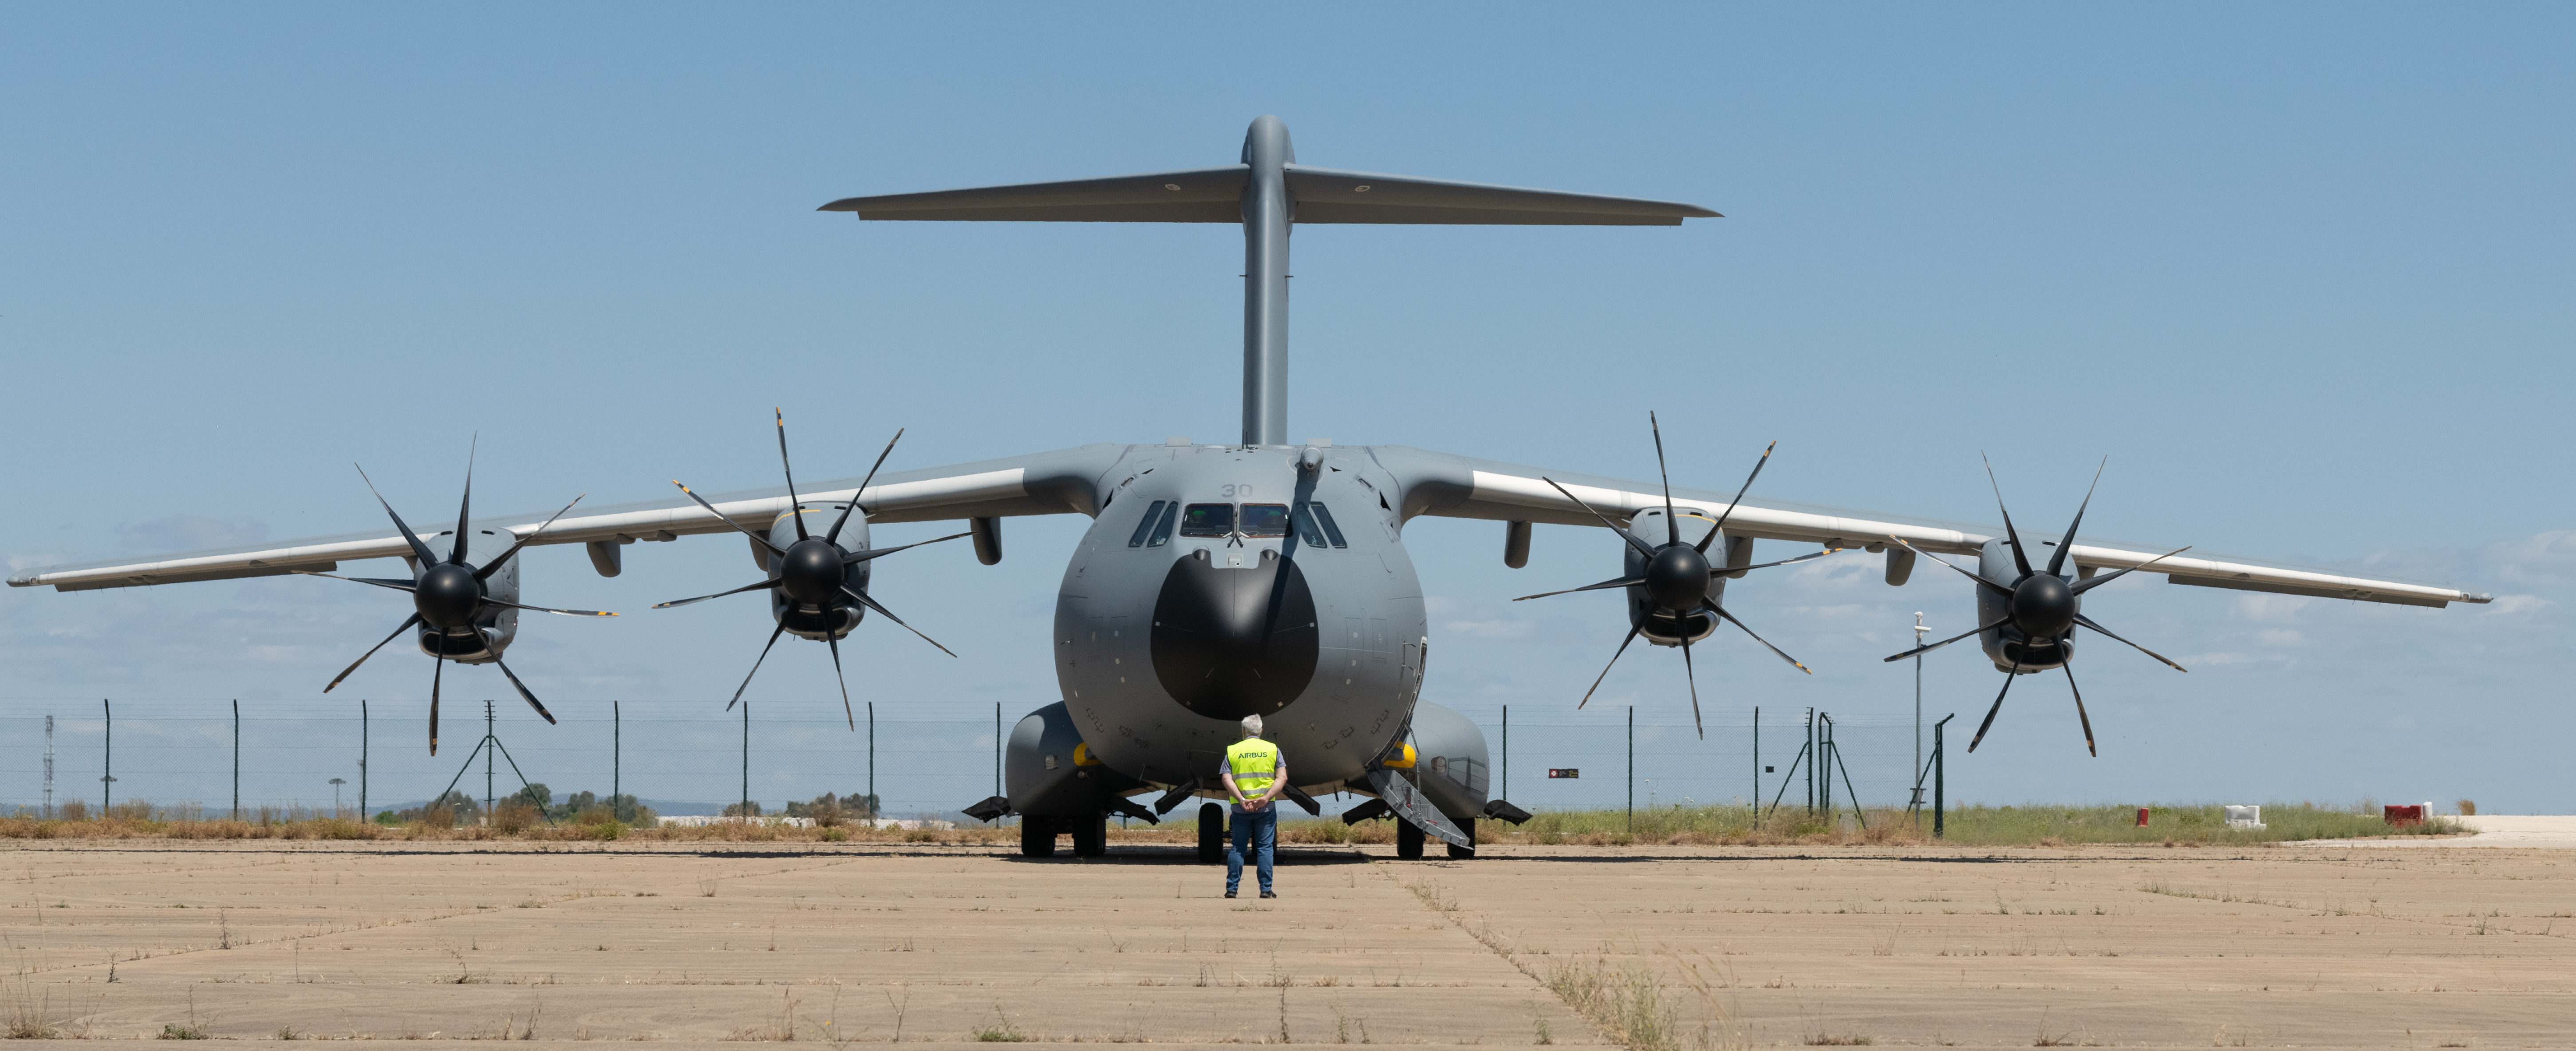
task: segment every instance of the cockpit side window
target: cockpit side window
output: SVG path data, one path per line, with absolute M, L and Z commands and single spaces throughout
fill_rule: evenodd
M 1333 548 L 1346 548 L 1347 544 L 1344 535 L 1337 525 L 1332 515 L 1323 503 L 1311 503 L 1307 505 L 1321 526 Z
M 1171 538 L 1180 505 L 1179 501 L 1173 501 L 1163 506 L 1146 546 L 1150 548 L 1156 548 L 1166 545 Z
M 1134 548 L 1142 546 L 1155 525 L 1159 520 L 1167 502 L 1158 500 L 1150 505 L 1148 511 L 1137 524 L 1128 543 L 1129 547 Z
M 1292 518 L 1297 534 L 1304 545 L 1311 548 L 1319 548 L 1327 546 L 1327 542 L 1320 528 L 1316 525 L 1311 506 L 1300 506 Z
M 1245 536 L 1255 538 L 1274 538 L 1287 536 L 1289 526 L 1289 508 L 1283 504 L 1245 504 L 1240 508 L 1241 531 Z
M 1180 534 L 1184 537 L 1216 538 L 1230 536 L 1234 530 L 1235 509 L 1232 504 L 1212 503 L 1208 504 L 1188 504 L 1181 514 Z

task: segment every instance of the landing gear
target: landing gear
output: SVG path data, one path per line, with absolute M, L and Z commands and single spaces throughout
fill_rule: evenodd
M 1023 815 L 1020 827 L 1022 856 L 1037 858 L 1053 857 L 1056 847 L 1055 819 L 1040 815 Z
M 1455 859 L 1471 859 L 1477 855 L 1473 845 L 1476 841 L 1476 819 L 1472 817 L 1455 819 L 1455 823 L 1468 839 L 1471 845 L 1464 847 L 1446 843 L 1448 857 Z
M 1206 802 L 1199 808 L 1198 825 L 1198 862 L 1205 864 L 1219 864 L 1225 861 L 1227 846 L 1225 821 L 1226 813 L 1224 805 L 1214 802 Z
M 1104 855 L 1106 850 L 1107 817 L 1104 812 L 1070 819 L 1073 842 L 1073 854 L 1078 857 L 1096 857 Z
M 1395 818 L 1397 857 L 1404 860 L 1419 860 L 1424 856 L 1426 835 L 1423 830 L 1402 818 Z

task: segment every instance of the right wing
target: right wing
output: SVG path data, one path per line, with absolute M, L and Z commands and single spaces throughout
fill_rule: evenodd
M 1128 445 L 1097 444 L 1068 450 L 882 475 L 858 496 L 871 524 L 967 518 L 1096 512 L 1100 479 L 1127 453 Z M 400 533 L 388 529 L 265 545 L 35 568 L 10 576 L 12 587 L 50 586 L 67 591 L 331 571 L 342 561 L 405 556 L 410 551 Z M 548 513 L 502 516 L 473 523 L 541 544 L 670 541 L 684 535 L 733 531 L 733 527 L 681 495 L 670 499 L 597 507 L 562 516 L 538 533 Z M 725 517 L 761 533 L 789 505 L 784 487 L 709 495 L 708 499 Z M 853 477 L 804 488 L 798 493 L 808 507 L 848 502 L 862 479 Z

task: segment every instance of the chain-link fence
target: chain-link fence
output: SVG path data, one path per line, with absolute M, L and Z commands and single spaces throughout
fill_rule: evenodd
M 748 797 L 766 814 L 820 795 L 878 796 L 885 816 L 956 818 L 958 809 L 998 791 L 998 739 L 1030 706 L 888 700 L 857 707 L 855 728 L 843 720 L 838 698 L 756 702 L 727 714 L 711 705 L 668 702 L 554 702 L 559 725 L 546 725 L 514 697 L 489 702 L 498 749 L 476 753 L 487 727 L 484 699 L 449 697 L 443 703 L 439 754 L 427 754 L 426 699 L 240 699 L 178 700 L 19 699 L 0 704 L 0 807 L 146 802 L 219 816 L 233 807 L 392 810 L 419 806 L 451 787 L 473 799 L 510 797 L 524 779 L 545 785 L 558 801 L 576 791 L 629 793 L 665 815 L 706 814 Z M 1811 718 L 1808 709 L 1707 708 L 1703 740 L 1683 712 L 1599 706 L 1584 710 L 1451 704 L 1483 729 L 1492 754 L 1491 793 L 1532 810 L 1760 803 L 1904 807 L 1916 782 L 1916 730 L 1911 720 Z M 1329 812 L 1360 800 L 1324 799 Z M 1819 740 L 1833 762 L 1816 764 Z

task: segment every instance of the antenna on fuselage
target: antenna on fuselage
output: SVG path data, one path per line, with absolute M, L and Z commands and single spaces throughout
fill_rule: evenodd
M 863 220 L 1242 223 L 1246 243 L 1243 444 L 1286 445 L 1289 235 L 1291 224 L 1678 225 L 1686 218 L 1721 216 L 1696 205 L 1329 169 L 1296 164 L 1287 128 L 1277 117 L 1264 115 L 1251 122 L 1238 165 L 1103 178 L 841 199 L 819 209 L 855 213 Z

